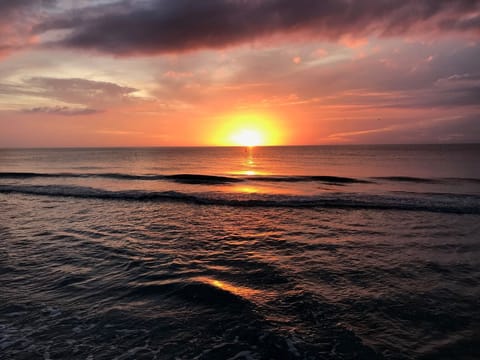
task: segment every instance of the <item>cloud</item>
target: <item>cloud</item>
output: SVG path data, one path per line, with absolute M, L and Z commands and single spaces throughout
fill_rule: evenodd
M 139 90 L 133 88 L 119 85 L 114 83 L 101 81 L 96 81 L 78 78 L 62 78 L 40 77 L 29 78 L 25 83 L 31 88 L 38 89 L 37 93 L 47 98 L 51 98 L 70 103 L 79 104 L 108 104 L 128 101 L 131 94 Z
M 37 113 L 46 113 L 62 115 L 85 115 L 99 112 L 106 108 L 117 107 L 121 105 L 134 103 L 138 98 L 132 95 L 139 90 L 134 88 L 120 85 L 114 83 L 77 78 L 66 78 L 34 77 L 25 80 L 21 83 L 15 84 L 4 84 L 0 83 L 0 94 L 7 104 L 17 104 L 16 109 L 22 112 Z M 28 103 L 38 105 L 31 107 L 25 108 L 24 104 Z
M 53 107 L 37 107 L 29 109 L 23 109 L 23 112 L 30 113 L 40 113 L 56 115 L 73 116 L 78 116 L 95 114 L 101 112 L 100 110 L 89 108 L 78 108 L 63 106 L 57 106 Z
M 368 0 L 297 0 L 260 0 L 254 1 L 232 0 L 178 0 L 174 1 L 160 0 L 137 1 L 133 0 L 124 0 L 115 3 L 92 6 L 73 12 L 66 12 L 57 16 L 52 16 L 37 27 L 39 33 L 55 30 L 68 30 L 67 35 L 51 45 L 83 49 L 88 49 L 125 56 L 139 54 L 146 55 L 186 51 L 204 48 L 223 48 L 273 36 L 303 34 L 309 37 L 327 40 L 335 40 L 373 35 L 380 36 L 395 36 L 420 32 L 480 32 L 480 1 L 476 0 Z
M 45 5 L 50 4 L 50 5 L 54 3 L 54 1 L 48 0 L 2 0 L 0 3 L 0 12 L 3 15 L 10 15 L 15 12 L 22 10 L 22 9 L 36 5 Z
M 331 104 L 356 106 L 365 108 L 368 107 L 378 109 L 390 108 L 405 109 L 422 109 L 440 108 L 447 109 L 468 107 L 475 108 L 480 112 L 480 85 L 473 85 L 471 86 L 460 86 L 447 88 L 441 87 L 437 87 L 415 90 L 375 92 L 364 89 L 352 90 L 341 92 L 335 95 Z
M 385 138 L 395 139 L 393 143 L 444 143 L 448 142 L 459 143 L 472 143 L 477 142 L 480 137 L 480 115 L 458 115 L 460 116 L 440 117 L 425 120 L 407 121 L 403 120 L 389 125 L 384 125 L 381 120 L 377 126 L 367 130 L 354 130 L 343 132 L 330 133 L 323 141 L 331 141 L 351 143 L 385 143 Z
M 35 42 L 35 37 L 32 30 L 35 25 L 43 19 L 43 10 L 51 7 L 55 5 L 56 1 L 52 0 L 2 0 L 0 3 L 0 57 L 7 55 L 13 51 L 21 49 Z

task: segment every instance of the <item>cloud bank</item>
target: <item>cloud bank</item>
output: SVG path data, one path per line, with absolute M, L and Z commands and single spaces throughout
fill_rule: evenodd
M 480 1 L 476 0 L 324 0 L 259 0 L 255 1 L 235 0 L 178 0 L 174 1 L 160 0 L 139 1 L 125 0 L 116 3 L 92 6 L 73 12 L 67 12 L 51 17 L 37 26 L 36 31 L 41 34 L 51 30 L 68 30 L 67 35 L 59 40 L 52 41 L 50 45 L 72 48 L 87 49 L 123 56 L 139 54 L 146 55 L 187 51 L 205 48 L 218 49 L 279 35 L 301 35 L 317 39 L 337 40 L 343 36 L 376 36 L 383 37 L 410 34 L 448 32 L 473 32 L 480 35 Z

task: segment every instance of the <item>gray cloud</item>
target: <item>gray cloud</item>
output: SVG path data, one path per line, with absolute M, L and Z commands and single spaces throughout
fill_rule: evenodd
M 4 15 L 10 15 L 12 12 L 17 11 L 23 8 L 36 5 L 43 5 L 52 4 L 53 2 L 54 1 L 42 0 L 2 0 L 0 3 L 0 12 Z
M 351 51 L 351 56 L 328 64 L 317 63 L 318 59 L 312 55 L 312 48 L 305 46 L 292 53 L 280 48 L 247 53 L 237 62 L 236 72 L 230 80 L 231 84 L 255 82 L 266 84 L 263 89 L 264 97 L 285 97 L 293 94 L 298 97 L 298 102 L 308 103 L 313 102 L 319 106 L 330 105 L 347 105 L 377 108 L 443 108 L 454 107 L 459 108 L 464 106 L 480 108 L 480 96 L 478 92 L 480 85 L 480 67 L 477 60 L 480 56 L 480 46 L 471 46 L 464 43 L 448 40 L 429 44 L 415 42 L 387 45 L 380 49 L 374 49 L 375 43 Z M 297 51 L 302 55 L 302 63 L 298 65 L 292 63 L 291 58 Z M 360 58 L 355 57 L 356 51 L 364 53 Z
M 58 106 L 54 107 L 37 107 L 28 109 L 24 109 L 21 111 L 28 113 L 40 113 L 56 115 L 73 116 L 78 116 L 95 114 L 101 112 L 100 110 L 89 108 L 77 108 L 65 106 Z
M 92 104 L 101 104 L 105 105 L 111 103 L 116 103 L 128 101 L 131 94 L 139 90 L 134 88 L 122 86 L 110 82 L 96 81 L 78 78 L 61 78 L 39 77 L 34 77 L 25 82 L 30 88 L 37 89 L 37 94 L 47 98 L 51 98 L 70 103 L 91 105 Z
M 322 39 L 335 40 L 346 34 L 388 36 L 401 35 L 418 31 L 480 31 L 480 0 L 394 0 L 390 1 L 376 0 L 323 0 L 262 0 L 254 1 L 232 0 L 178 0 L 174 1 L 158 0 L 141 1 L 125 0 L 113 4 L 88 7 L 80 11 L 65 13 L 49 19 L 37 27 L 38 32 L 60 29 L 71 30 L 63 39 L 54 43 L 58 46 L 95 50 L 119 55 L 152 54 L 185 51 L 203 48 L 222 48 L 277 34 L 287 34 L 304 33 L 308 36 Z
M 0 95 L 5 99 L 10 99 L 11 104 L 18 103 L 19 99 L 36 103 L 39 103 L 39 99 L 47 104 L 25 109 L 20 107 L 20 112 L 41 113 L 48 113 L 62 115 L 82 115 L 91 114 L 99 112 L 103 109 L 133 102 L 138 99 L 133 96 L 137 89 L 109 82 L 88 80 L 79 78 L 63 78 L 36 77 L 25 79 L 22 83 L 14 84 L 4 84 L 0 83 Z M 52 103 L 59 105 L 51 106 Z
M 330 134 L 328 138 L 359 143 L 385 143 L 386 138 L 393 139 L 394 143 L 476 143 L 480 137 L 480 115 L 459 115 L 447 117 L 437 117 L 425 119 L 419 119 L 412 121 L 408 119 L 398 120 L 392 123 L 385 123 L 381 119 L 376 126 L 372 126 L 367 130 L 354 130 Z

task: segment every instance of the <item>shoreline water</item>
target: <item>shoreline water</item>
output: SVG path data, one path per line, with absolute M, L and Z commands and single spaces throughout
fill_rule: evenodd
M 236 149 L 185 150 L 175 149 L 16 151 L 0 152 L 0 240 L 0 279 L 4 301 L 0 302 L 0 349 L 5 358 L 98 359 L 375 359 L 444 358 L 473 359 L 480 354 L 478 325 L 480 321 L 480 184 L 476 162 L 480 147 L 459 147 L 457 153 L 403 148 L 382 152 L 365 149 L 361 152 L 340 148 L 326 154 L 322 148 L 257 149 L 252 155 Z

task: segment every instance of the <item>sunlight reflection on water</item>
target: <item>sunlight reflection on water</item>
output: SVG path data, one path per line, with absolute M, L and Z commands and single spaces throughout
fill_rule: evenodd
M 193 279 L 193 280 L 216 287 L 217 288 L 250 301 L 257 301 L 268 298 L 274 296 L 274 293 L 264 290 L 255 289 L 248 287 L 244 286 L 240 286 L 226 281 L 207 277 L 198 277 Z

